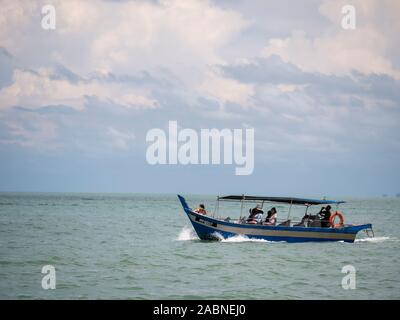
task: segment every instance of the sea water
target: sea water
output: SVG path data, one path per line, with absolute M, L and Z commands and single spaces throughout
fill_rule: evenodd
M 0 299 L 400 299 L 400 269 L 399 264 L 400 250 L 400 199 L 349 199 L 339 208 L 345 215 L 346 223 L 373 223 L 376 238 L 368 239 L 362 231 L 354 244 L 340 242 L 322 243 L 290 243 L 253 240 L 240 236 L 218 242 L 199 241 L 175 195 L 51 193 L 0 193 Z M 54 267 L 56 288 L 45 290 L 42 285 L 42 268 L 49 265 Z M 185 195 L 191 207 L 205 202 L 207 210 L 213 211 L 216 196 L 195 196 Z M 345 265 L 353 265 L 355 272 L 355 289 L 343 289 L 342 281 L 346 274 L 341 271 Z M 225 208 L 220 207 L 216 215 L 238 217 L 240 213 L 240 205 L 227 204 Z M 287 218 L 288 206 L 277 205 L 279 218 Z M 296 208 L 291 211 L 291 218 L 301 218 L 303 208 Z

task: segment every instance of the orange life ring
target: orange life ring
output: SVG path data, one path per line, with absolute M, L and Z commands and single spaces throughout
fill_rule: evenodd
M 340 228 L 344 226 L 344 216 L 341 212 L 337 211 L 331 215 L 329 220 L 331 227 L 336 228 Z M 335 224 L 334 221 L 337 216 L 339 217 L 340 221 L 339 223 Z

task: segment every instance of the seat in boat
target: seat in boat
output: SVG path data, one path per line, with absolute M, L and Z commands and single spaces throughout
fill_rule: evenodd
M 277 225 L 280 226 L 290 226 L 291 222 L 290 218 L 289 220 L 287 220 Z

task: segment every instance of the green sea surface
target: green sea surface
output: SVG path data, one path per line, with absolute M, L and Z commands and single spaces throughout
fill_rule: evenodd
M 175 195 L 48 193 L 0 193 L 0 299 L 400 299 L 400 198 L 348 199 L 341 209 L 349 223 L 372 223 L 376 238 L 368 239 L 362 232 L 353 244 L 340 242 L 324 243 L 293 243 L 260 241 L 237 237 L 219 242 L 200 241 L 195 234 Z M 47 265 L 54 266 L 56 273 L 56 289 L 45 290 L 42 286 L 42 268 Z M 347 275 L 341 271 L 345 265 L 352 265 L 355 269 L 356 288 L 347 290 L 342 287 L 342 279 Z M 185 195 L 190 205 L 195 206 L 201 202 L 206 204 L 207 209 L 214 210 L 215 196 Z M 238 217 L 240 209 L 237 205 L 229 204 L 220 208 L 219 215 Z M 287 218 L 287 206 L 277 205 L 279 218 Z M 292 212 L 293 218 L 301 218 L 304 208 L 295 208 Z

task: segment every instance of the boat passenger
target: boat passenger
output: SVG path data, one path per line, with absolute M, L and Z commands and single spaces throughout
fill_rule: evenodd
M 322 207 L 318 215 L 321 216 L 321 227 L 330 227 L 330 222 L 329 222 L 331 214 L 331 206 L 329 205 L 326 207 Z
M 254 208 L 253 209 L 249 209 L 250 214 L 247 220 L 245 221 L 248 223 L 259 223 L 261 222 L 263 213 L 264 213 L 262 209 L 261 211 L 261 207 L 262 206 L 258 205 Z
M 264 223 L 266 225 L 275 225 L 277 220 L 277 211 L 275 207 L 272 208 L 272 209 L 268 211 L 267 216 Z
M 309 214 L 306 213 L 302 218 L 301 222 L 297 224 L 293 225 L 295 226 L 299 226 L 303 227 L 310 226 L 314 226 L 314 225 L 317 221 L 320 225 L 320 220 L 318 216 L 318 214 L 313 215 Z
M 298 226 L 305 227 L 308 220 L 309 218 L 310 220 L 310 215 L 306 214 L 302 217 L 302 218 L 301 222 L 297 224 L 293 225 L 297 227 Z
M 207 215 L 207 210 L 206 212 L 204 204 L 200 204 L 199 207 L 194 210 L 194 212 L 204 215 Z

